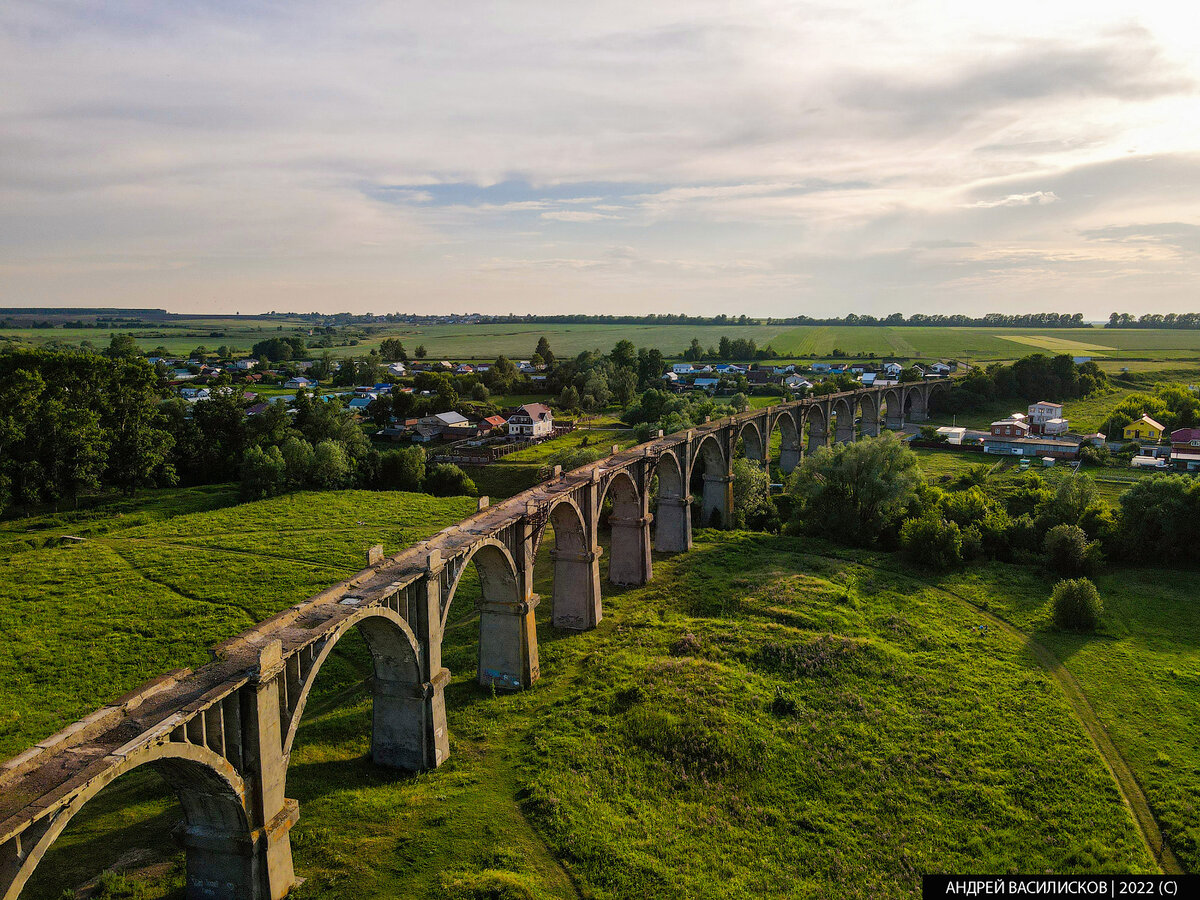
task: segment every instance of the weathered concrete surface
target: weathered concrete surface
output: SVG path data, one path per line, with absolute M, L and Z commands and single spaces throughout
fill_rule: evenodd
M 459 581 L 468 564 L 475 566 L 481 585 L 478 681 L 499 689 L 528 688 L 539 676 L 532 569 L 539 545 L 552 522 L 554 579 L 552 623 L 566 629 L 592 629 L 602 618 L 599 536 L 606 502 L 612 500 L 609 581 L 642 585 L 652 576 L 651 549 L 679 553 L 691 548 L 693 484 L 701 486 L 700 520 L 728 524 L 732 510 L 732 460 L 739 440 L 750 458 L 765 460 L 772 430 L 781 429 L 781 467 L 788 472 L 798 464 L 806 424 L 811 452 L 827 443 L 830 423 L 836 419 L 838 440 L 853 440 L 857 415 L 864 435 L 878 430 L 881 411 L 889 428 L 925 418 L 930 393 L 946 383 L 929 381 L 818 397 L 755 410 L 655 440 L 554 478 L 495 506 L 481 500 L 478 513 L 391 558 L 372 551 L 367 569 L 214 648 L 210 665 L 165 675 L 74 724 L 0 766 L 0 899 L 13 900 L 70 819 L 104 786 L 139 765 L 151 765 L 174 787 L 186 815 L 175 835 L 186 850 L 189 898 L 280 900 L 295 883 L 288 833 L 299 817 L 298 805 L 284 795 L 288 762 L 309 692 L 337 640 L 352 629 L 363 634 L 374 661 L 372 755 L 379 764 L 416 771 L 438 767 L 450 753 L 443 695 L 451 674 L 441 665 L 442 636 Z M 656 507 L 649 507 L 653 479 L 658 482 Z

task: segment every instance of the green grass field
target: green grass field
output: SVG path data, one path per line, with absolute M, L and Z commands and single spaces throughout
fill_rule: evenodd
M 942 589 L 987 594 L 994 610 L 1034 609 L 1022 625 L 1033 629 L 1047 590 L 1033 572 L 1006 580 L 1000 571 L 981 589 L 956 577 L 925 585 L 889 574 L 890 556 L 844 553 L 809 539 L 701 531 L 692 554 L 655 558 L 656 578 L 645 588 L 606 591 L 604 622 L 590 634 L 560 634 L 549 629 L 550 566 L 540 560 L 535 587 L 547 600 L 538 611 L 542 680 L 523 694 L 492 696 L 471 683 L 478 632 L 468 593 L 456 599 L 444 657 L 455 678 L 447 692 L 452 758 L 438 771 L 411 778 L 369 764 L 370 704 L 362 683 L 368 669 L 364 648 L 347 639 L 319 682 L 293 756 L 287 792 L 301 802 L 301 820 L 293 832 L 296 871 L 307 879 L 296 898 L 389 896 L 506 897 L 912 897 L 923 871 L 1153 872 L 1152 860 L 1104 764 L 1054 681 L 1031 658 L 1021 640 L 984 624 L 969 604 Z M 114 879 L 113 896 L 181 897 L 179 858 L 164 834 L 176 814 L 152 776 L 135 773 L 115 783 L 67 830 L 28 897 L 54 897 L 118 858 L 149 876 L 131 888 Z M 1188 734 L 1194 734 L 1197 618 L 1184 610 L 1188 586 L 1168 590 L 1148 577 L 1130 584 L 1130 597 L 1153 597 L 1157 610 L 1127 622 L 1116 606 L 1103 636 L 1081 643 L 1105 645 L 1110 633 L 1144 632 L 1128 649 L 1160 643 L 1158 613 L 1174 632 L 1169 653 L 1150 657 L 1136 691 L 1110 690 L 1112 716 L 1153 696 L 1129 730 L 1182 729 L 1163 751 L 1171 761 L 1133 759 L 1156 768 L 1163 796 L 1186 797 L 1195 775 Z M 1181 674 L 1168 694 L 1148 692 L 1170 666 Z M 267 585 L 287 566 L 267 556 L 259 579 Z M 1077 648 L 1068 663 L 1086 685 L 1092 677 Z M 1196 827 L 1197 816 L 1179 802 L 1179 827 Z M 188 524 L 206 513 L 173 520 L 177 534 L 197 534 Z M 221 511 L 251 517 L 267 503 Z
M 149 494 L 144 508 L 113 515 L 106 524 L 89 514 L 8 521 L 0 533 L 0 629 L 6 637 L 0 650 L 0 757 L 10 757 L 69 723 L 163 672 L 208 661 L 207 648 L 364 567 L 366 548 L 380 542 L 390 554 L 457 521 L 475 509 L 474 499 L 382 492 L 298 493 L 255 504 L 228 506 L 234 492 L 227 488 L 191 490 L 169 509 L 176 513 L 209 503 L 226 507 L 172 516 L 164 512 L 162 500 Z M 81 533 L 85 542 L 63 544 L 55 535 Z
M 353 334 L 358 344 L 329 348 L 333 356 L 362 356 L 391 336 L 403 340 L 410 353 L 423 344 L 431 359 L 494 360 L 499 354 L 525 360 L 533 353 L 539 338 L 545 336 L 558 357 L 572 357 L 585 350 L 609 351 L 618 340 L 629 339 L 639 346 L 656 347 L 669 357 L 679 356 L 696 337 L 705 348 L 716 345 L 722 335 L 754 339 L 760 348 L 768 345 L 787 358 L 812 359 L 829 358 L 833 351 L 910 359 L 954 358 L 977 362 L 1015 359 L 1036 352 L 1091 356 L 1115 373 L 1119 368 L 1194 366 L 1200 357 L 1200 331 L 1102 328 L 1054 329 L 746 325 L 742 326 L 641 325 L 511 323 L 501 324 L 371 327 L 369 333 L 355 327 L 336 336 L 336 343 Z M 163 346 L 172 353 L 185 355 L 200 344 L 212 351 L 223 344 L 247 350 L 256 342 L 273 336 L 308 335 L 312 323 L 296 321 L 214 318 L 119 331 L 134 337 L 145 350 Z M 85 339 L 100 348 L 109 342 L 109 329 L 5 329 L 0 337 L 36 345 L 56 340 L 76 344 Z

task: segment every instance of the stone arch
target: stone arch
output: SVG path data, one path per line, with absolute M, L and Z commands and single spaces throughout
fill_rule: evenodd
M 609 560 L 609 581 L 618 585 L 641 585 L 648 581 L 651 575 L 650 520 L 643 507 L 643 497 L 629 471 L 622 469 L 612 473 L 598 498 L 597 515 L 603 506 L 605 498 L 612 495 L 613 509 L 608 521 L 611 531 L 611 542 Z
M 179 741 L 161 741 L 130 751 L 79 789 L 67 803 L 32 823 L 21 836 L 24 854 L 11 874 L 0 869 L 0 887 L 5 898 L 16 898 L 52 846 L 83 807 L 113 781 L 145 764 L 155 770 L 174 791 L 184 811 L 184 827 L 178 835 L 185 849 L 188 898 L 242 898 L 259 896 L 262 874 L 258 855 L 254 852 L 249 819 L 246 808 L 246 788 L 238 771 L 225 759 L 205 746 Z M 191 886 L 205 885 L 203 890 Z
M 883 392 L 881 399 L 881 405 L 886 407 L 885 418 L 886 428 L 897 430 L 902 429 L 904 418 L 904 403 L 903 390 L 898 387 L 892 387 Z
M 356 627 L 365 641 L 373 661 L 372 759 L 377 764 L 418 772 L 437 765 L 435 749 L 428 741 L 432 712 L 428 707 L 423 689 L 419 644 L 410 626 L 396 611 L 384 606 L 373 606 L 358 611 L 325 637 L 320 649 L 313 658 L 301 683 L 298 697 L 293 704 L 283 744 L 283 757 L 286 764 L 290 757 L 307 700 L 321 668 L 340 639 Z
M 656 511 L 655 548 L 661 552 L 684 552 L 691 549 L 691 534 L 690 497 L 682 466 L 675 452 L 671 450 L 661 452 L 653 471 L 658 478 L 658 495 Z
M 827 446 L 828 442 L 830 422 L 823 404 L 817 403 L 808 407 L 805 414 L 805 423 L 808 427 L 808 453 L 815 453 L 819 448 Z
M 800 436 L 802 424 L 798 426 L 797 421 L 792 412 L 786 410 L 777 414 L 771 425 L 767 440 L 768 447 L 771 439 L 769 435 L 779 428 L 781 436 L 781 442 L 779 463 L 781 472 L 786 475 L 793 471 L 799 463 L 801 456 L 801 446 Z
M 519 570 L 508 548 L 496 539 L 488 538 L 474 544 L 466 556 L 456 561 L 457 572 L 448 590 L 442 614 L 442 631 L 463 574 L 470 563 L 474 563 L 481 587 L 482 595 L 477 607 L 480 615 L 479 633 L 478 680 L 481 685 L 505 689 L 518 689 L 530 686 L 539 674 L 534 608 L 538 599 L 533 593 L 526 596 Z
M 702 480 L 701 522 L 704 527 L 715 524 L 719 527 L 728 527 L 732 508 L 732 478 L 730 474 L 730 463 L 716 436 L 710 432 L 702 438 L 693 455 L 689 477 L 689 484 L 694 483 L 698 474 Z
M 460 582 L 469 564 L 474 563 L 480 580 L 484 602 L 515 602 L 519 600 L 519 580 L 517 566 L 508 548 L 498 540 L 487 538 L 473 545 L 466 556 L 458 560 L 456 573 L 447 589 L 442 611 L 442 628 L 444 629 L 452 603 Z
M 855 422 L 856 398 L 842 396 L 833 401 L 832 414 L 836 421 L 835 439 L 838 444 L 853 443 L 856 435 Z
M 949 381 L 945 379 L 931 380 L 923 385 L 925 389 L 925 410 L 928 418 L 932 410 L 932 406 L 935 395 L 941 395 L 944 399 L 949 397 L 951 388 Z
M 555 545 L 551 552 L 553 572 L 552 623 L 557 628 L 580 630 L 592 629 L 602 618 L 599 585 L 599 553 L 595 545 L 595 536 L 589 527 L 583 512 L 570 496 L 564 496 L 551 507 L 548 521 L 554 530 Z
M 911 422 L 919 423 L 927 419 L 928 415 L 925 384 L 915 384 L 906 388 L 904 392 L 904 419 L 906 423 Z
M 745 421 L 738 429 L 737 440 L 743 441 L 745 459 L 756 461 L 763 465 L 767 460 L 766 439 L 762 434 L 756 420 Z
M 879 393 L 874 391 L 867 391 L 857 396 L 856 412 L 860 422 L 860 431 L 863 436 L 877 436 L 880 432 L 881 413 L 880 409 L 881 397 Z

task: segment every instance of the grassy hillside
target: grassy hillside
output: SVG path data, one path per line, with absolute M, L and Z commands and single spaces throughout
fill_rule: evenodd
M 606 591 L 604 622 L 591 634 L 557 634 L 549 628 L 548 558 L 538 566 L 541 681 L 524 694 L 494 696 L 471 683 L 478 631 L 468 586 L 454 603 L 445 659 L 455 678 L 448 692 L 452 758 L 438 771 L 408 778 L 369 764 L 370 703 L 361 683 L 368 670 L 362 646 L 343 641 L 336 662 L 323 670 L 293 758 L 287 793 L 301 802 L 301 820 L 293 833 L 301 899 L 370 896 L 527 897 L 912 897 L 923 871 L 1149 871 L 1155 867 L 1109 773 L 1057 685 L 1029 656 L 1023 640 L 992 627 L 967 603 L 942 589 L 890 574 L 891 557 L 840 552 L 805 539 L 701 531 L 694 553 L 655 559 L 656 577 L 646 588 Z M 140 896 L 178 896 L 183 877 L 172 846 L 162 838 L 172 805 L 146 774 L 121 779 L 70 827 L 30 897 L 52 897 L 117 859 L 154 874 Z M 997 608 L 1045 602 L 1045 588 L 1030 570 L 1029 582 L 999 576 L 978 588 Z M 1196 620 L 1174 611 L 1172 665 L 1182 674 L 1197 667 Z M 1182 706 L 1196 708 L 1195 684 L 1185 677 L 1162 719 L 1151 704 L 1133 730 L 1179 725 Z M 283 595 L 291 588 L 285 555 L 261 556 L 260 591 Z M 1186 751 L 1170 747 L 1178 767 L 1158 765 L 1163 781 L 1183 797 L 1189 788 Z M 1182 599 L 1146 579 L 1129 589 L 1171 611 Z M 1113 715 L 1146 694 L 1112 690 Z M 1127 625 L 1160 639 L 1153 616 Z M 324 497 L 308 499 L 309 516 L 324 517 Z M 198 541 L 200 531 L 177 519 L 178 532 Z M 1149 683 L 1166 657 L 1150 660 Z M 150 843 L 151 855 L 129 852 Z
M 103 511 L 6 522 L 0 532 L 0 663 L 0 757 L 7 758 L 148 679 L 175 668 L 200 665 L 208 660 L 207 648 L 364 567 L 366 548 L 380 542 L 391 553 L 434 533 L 475 510 L 473 498 L 436 499 L 424 494 L 357 492 L 294 494 L 263 502 L 171 515 L 234 499 L 229 488 L 187 490 L 172 504 L 162 495 L 148 495 L 144 503 L 132 502 L 121 515 Z M 60 543 L 63 534 L 85 534 L 83 543 Z

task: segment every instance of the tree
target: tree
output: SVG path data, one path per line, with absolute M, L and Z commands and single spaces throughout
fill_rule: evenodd
M 563 389 L 559 396 L 558 403 L 559 407 L 564 410 L 577 410 L 580 405 L 580 399 L 578 391 L 572 384 Z
M 1064 525 L 1055 526 L 1047 532 L 1043 545 L 1047 559 L 1047 563 L 1051 570 L 1062 576 L 1074 577 L 1093 573 L 1099 562 L 1099 543 L 1089 542 L 1085 531 L 1076 525 Z
M 555 356 L 550 347 L 546 336 L 539 337 L 534 356 L 540 356 L 548 368 L 553 368 L 555 361 Z
M 698 338 L 693 338 L 688 348 L 683 355 L 685 360 L 694 362 L 703 359 L 704 355 L 704 351 Z
M 111 380 L 106 391 L 108 400 L 103 417 L 103 425 L 109 436 L 107 480 L 131 496 L 137 487 L 154 482 L 156 475 L 173 484 L 175 471 L 166 462 L 175 440 L 163 427 L 157 411 L 158 401 L 155 373 L 143 359 L 127 356 L 115 360 L 107 370 Z
M 627 339 L 623 339 L 618 341 L 609 355 L 614 366 L 620 369 L 636 370 L 637 358 L 635 345 Z
M 733 509 L 731 513 L 731 526 L 736 529 L 743 529 L 777 531 L 779 526 L 779 516 L 770 494 L 770 478 L 766 470 L 742 457 L 733 460 Z
M 482 383 L 476 383 L 471 390 L 471 399 L 477 402 L 487 402 L 491 395 L 490 391 L 486 385 Z
M 902 370 L 897 379 L 899 383 L 912 383 L 921 381 L 925 378 L 922 372 L 914 367 L 910 367 Z
M 455 465 L 446 463 L 438 463 L 427 467 L 424 485 L 426 492 L 436 496 L 474 495 L 476 491 L 475 483 L 466 474 L 462 469 Z
M 1053 622 L 1058 629 L 1082 632 L 1093 632 L 1098 627 L 1103 611 L 1103 605 L 1097 589 L 1093 583 L 1086 578 L 1060 580 L 1053 589 L 1051 600 Z
M 944 570 L 959 565 L 963 558 L 963 533 L 956 523 L 947 521 L 934 511 L 922 516 L 906 520 L 900 530 L 900 546 L 912 560 L 938 570 Z
M 636 394 L 637 384 L 637 378 L 632 369 L 620 368 L 610 383 L 610 385 L 618 405 L 623 409 L 629 406 Z
M 744 412 L 749 406 L 749 400 L 745 394 L 740 392 L 735 394 L 730 398 L 729 405 L 738 413 Z
M 244 455 L 241 466 L 241 494 L 245 499 L 256 500 L 273 496 L 283 491 L 286 485 L 286 465 L 279 447 L 271 447 L 265 450 L 257 446 L 252 446 Z
M 732 341 L 726 336 L 722 335 L 718 344 L 718 355 L 721 360 L 728 360 L 733 358 Z
M 380 351 L 383 359 L 390 362 L 403 361 L 407 361 L 407 353 L 402 342 L 398 339 L 394 338 L 388 338 L 381 341 Z
M 390 422 L 392 415 L 392 399 L 390 394 L 384 393 L 369 402 L 367 412 L 375 426 L 381 429 L 386 427 Z
M 285 466 L 285 481 L 288 488 L 299 488 L 309 483 L 314 461 L 314 451 L 313 446 L 299 436 L 291 435 L 282 443 L 280 450 Z
M 310 479 L 317 488 L 334 489 L 343 487 L 348 483 L 350 476 L 350 464 L 342 445 L 332 440 L 325 440 L 315 445 Z
M 420 446 L 388 451 L 381 454 L 378 479 L 379 487 L 383 489 L 415 492 L 420 490 L 425 476 L 425 453 Z
M 109 346 L 104 350 L 104 355 L 111 359 L 119 359 L 125 357 L 141 356 L 141 351 L 136 341 L 131 335 L 115 333 L 110 336 Z
M 1183 475 L 1170 475 L 1141 479 L 1119 496 L 1120 511 L 1115 542 L 1118 551 L 1126 558 L 1151 561 L 1195 558 L 1196 549 L 1200 544 L 1200 480 Z
M 422 344 L 417 346 L 415 350 L 415 354 L 416 358 L 420 359 L 424 359 L 427 355 L 427 351 L 424 345 Z
M 792 477 L 789 490 L 795 501 L 795 514 L 800 525 L 847 542 L 864 545 L 873 544 L 896 527 L 905 511 L 915 499 L 921 479 L 916 455 L 893 434 L 888 432 L 878 437 L 821 449 L 805 458 Z

